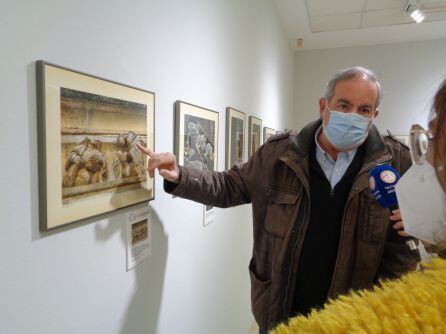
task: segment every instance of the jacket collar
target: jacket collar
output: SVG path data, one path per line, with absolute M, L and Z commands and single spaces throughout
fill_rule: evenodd
M 279 158 L 293 170 L 301 181 L 308 194 L 310 193 L 309 184 L 309 155 L 314 139 L 315 134 L 323 121 L 320 119 L 305 126 L 297 136 L 292 141 L 289 149 L 282 155 Z M 364 156 L 362 166 L 358 176 L 357 185 L 353 189 L 349 196 L 351 198 L 368 187 L 368 179 L 367 172 L 376 165 L 388 163 L 392 161 L 392 156 L 385 146 L 383 139 L 374 124 L 370 130 L 369 135 L 364 144 Z

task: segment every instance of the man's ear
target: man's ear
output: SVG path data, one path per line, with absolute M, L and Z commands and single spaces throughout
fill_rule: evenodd
M 319 101 L 319 105 L 320 117 L 323 118 L 324 112 L 327 106 L 327 103 L 325 98 L 320 98 Z

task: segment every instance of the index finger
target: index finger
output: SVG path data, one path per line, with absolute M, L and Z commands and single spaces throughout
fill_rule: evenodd
M 155 153 L 156 152 L 154 152 L 150 149 L 143 146 L 139 143 L 137 143 L 136 146 L 139 151 L 149 156 L 150 157 L 154 157 Z

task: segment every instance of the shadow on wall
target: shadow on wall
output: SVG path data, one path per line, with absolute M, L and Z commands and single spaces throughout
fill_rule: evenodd
M 122 319 L 122 326 L 118 333 L 125 334 L 151 334 L 157 332 L 158 321 L 162 295 L 168 248 L 168 239 L 158 215 L 152 208 L 151 213 L 151 232 L 152 254 L 146 261 L 125 274 L 134 276 L 134 293 Z M 35 62 L 26 65 L 26 71 L 28 90 L 28 119 L 29 141 L 30 198 L 31 208 L 31 242 L 47 238 L 59 233 L 67 232 L 73 229 L 78 229 L 85 225 L 95 224 L 96 239 L 103 242 L 108 240 L 111 236 L 120 231 L 124 250 L 126 246 L 126 222 L 124 217 L 128 211 L 143 207 L 147 203 L 129 208 L 125 208 L 80 221 L 74 224 L 67 225 L 42 233 L 39 228 L 38 166 L 37 139 L 37 127 Z M 103 227 L 97 222 L 107 220 L 107 224 Z
M 137 334 L 141 333 L 148 334 L 156 333 L 159 316 L 164 280 L 166 264 L 168 245 L 168 240 L 161 222 L 158 215 L 155 210 L 151 209 L 151 232 L 152 254 L 147 260 L 131 270 L 127 273 L 135 276 L 135 286 L 133 296 L 128 306 L 126 313 L 123 318 L 120 334 Z M 105 241 L 121 228 L 121 240 L 126 248 L 126 225 L 122 218 L 122 214 L 118 216 L 110 217 L 107 226 L 101 227 L 98 223 L 95 227 L 96 235 L 96 240 Z

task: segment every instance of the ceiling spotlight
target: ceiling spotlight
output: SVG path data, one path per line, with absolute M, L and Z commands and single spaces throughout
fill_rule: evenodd
M 416 10 L 414 10 L 410 15 L 413 20 L 417 23 L 421 23 L 425 18 L 424 14 L 418 9 Z

